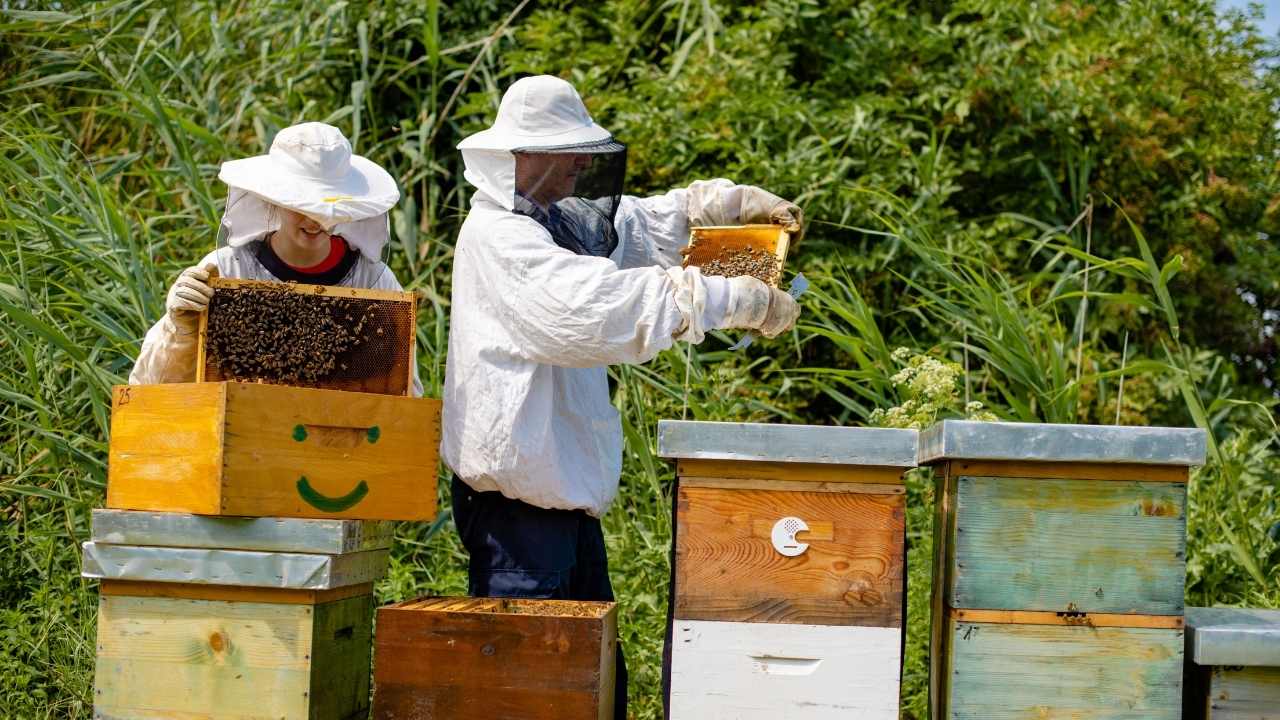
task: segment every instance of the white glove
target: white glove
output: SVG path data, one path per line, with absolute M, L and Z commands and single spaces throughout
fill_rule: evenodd
M 739 276 L 729 279 L 730 286 L 728 306 L 722 327 L 756 330 L 766 338 L 772 338 L 792 328 L 800 313 L 800 308 L 797 302 L 786 292 L 770 287 L 759 279 L 749 276 Z
M 178 332 L 184 334 L 193 334 L 198 327 L 199 313 L 206 310 L 213 295 L 213 290 L 208 284 L 209 277 L 216 273 L 216 265 L 209 263 L 203 267 L 193 266 L 186 269 L 181 273 L 168 292 L 166 303 L 166 309 L 168 316 Z
M 691 226 L 746 224 L 778 224 L 792 234 L 792 243 L 798 242 L 803 235 L 803 213 L 800 207 L 761 188 L 747 185 L 734 186 L 723 180 L 694 182 L 687 190 L 687 219 Z

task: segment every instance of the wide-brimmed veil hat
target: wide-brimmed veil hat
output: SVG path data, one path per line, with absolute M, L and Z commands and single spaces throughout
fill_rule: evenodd
M 352 152 L 350 143 L 337 127 L 317 122 L 307 122 L 282 129 L 275 135 L 268 154 L 223 162 L 218 177 L 229 186 L 227 206 L 219 239 L 235 247 L 260 238 L 267 232 L 278 228 L 280 222 L 270 206 L 292 210 L 306 216 L 332 233 L 341 235 L 366 256 L 378 258 L 388 239 L 389 231 L 387 213 L 399 201 L 400 193 L 393 178 L 379 165 Z
M 503 94 L 493 125 L 466 138 L 456 146 L 462 152 L 465 166 L 464 177 L 474 186 L 508 209 L 514 206 L 514 153 L 545 153 L 566 152 L 621 156 L 625 162 L 625 145 L 616 141 L 608 130 L 595 123 L 575 88 L 565 80 L 548 74 L 518 79 Z

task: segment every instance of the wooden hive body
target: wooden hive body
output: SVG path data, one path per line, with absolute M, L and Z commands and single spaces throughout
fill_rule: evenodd
M 438 400 L 246 383 L 188 383 L 115 387 L 113 398 L 107 507 L 215 515 L 402 520 L 430 520 L 435 514 L 440 404 Z
M 662 421 L 659 430 L 660 455 L 678 459 L 671 630 L 670 705 L 672 720 L 723 717 L 825 718 L 839 712 L 862 718 L 898 718 L 904 591 L 904 469 L 915 462 L 915 431 Z
M 345 720 L 367 714 L 373 604 L 371 593 L 311 605 L 294 597 L 280 599 L 263 596 L 254 601 L 167 597 L 153 594 L 127 595 L 116 592 L 148 592 L 142 588 L 113 588 L 100 597 L 95 684 L 95 717 L 104 719 L 193 717 L 242 718 L 307 718 L 315 720 Z
M 1233 608 L 1187 608 L 1184 720 L 1280 720 L 1280 610 L 1260 610 Z
M 391 538 L 385 523 L 339 520 L 221 518 L 182 514 L 95 510 L 91 542 L 86 543 L 84 575 L 101 579 L 95 689 L 96 718 L 296 718 L 347 720 L 367 715 L 373 610 L 372 581 L 381 571 L 372 559 L 384 560 Z
M 423 598 L 378 608 L 376 640 L 374 718 L 380 720 L 602 720 L 613 717 L 616 638 L 616 607 L 614 603 L 553 600 L 479 598 Z
M 939 468 L 935 525 L 931 689 L 932 718 L 1017 718 L 1176 719 L 1181 713 L 1187 466 L 1203 460 L 1203 436 L 1196 431 L 1144 428 L 1110 428 L 945 421 L 921 436 L 921 460 Z

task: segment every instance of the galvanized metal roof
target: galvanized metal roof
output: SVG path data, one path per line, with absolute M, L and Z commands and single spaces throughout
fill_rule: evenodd
M 945 420 L 920 433 L 919 462 L 925 464 L 945 460 L 1000 460 L 1056 462 L 1122 463 L 1191 466 L 1204 464 L 1207 439 L 1204 430 L 1182 428 L 991 422 Z
M 261 552 L 229 550 L 132 546 L 84 542 L 82 576 L 100 579 L 185 583 L 190 584 L 225 585 L 289 589 L 325 590 L 372 582 L 385 573 L 389 550 L 375 550 L 337 555 Z
M 917 452 L 917 430 L 803 425 L 661 420 L 658 425 L 658 454 L 666 458 L 901 467 L 915 467 Z
M 1261 666 L 1280 667 L 1280 610 L 1269 610 L 1234 608 L 1201 608 L 1187 607 L 1186 612 L 1186 624 L 1187 658 L 1202 666 Z
M 339 554 L 391 547 L 395 524 L 387 521 L 337 519 L 249 518 L 196 515 L 181 513 L 96 509 L 92 513 L 92 540 L 96 542 L 123 545 L 201 548 L 302 553 Z

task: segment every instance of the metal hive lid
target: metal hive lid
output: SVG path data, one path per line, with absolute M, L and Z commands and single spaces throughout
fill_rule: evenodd
M 902 429 L 720 422 L 660 420 L 658 426 L 658 455 L 664 458 L 873 466 L 894 467 L 916 467 L 917 431 Z
M 1187 607 L 1186 615 L 1187 658 L 1200 665 L 1209 666 L 1261 666 L 1280 667 L 1280 610 L 1267 610 L 1236 608 L 1203 608 Z
M 919 448 L 919 464 L 926 464 L 943 460 L 995 460 L 1052 462 L 1120 463 L 1191 466 L 1204 464 L 1207 438 L 1204 430 L 1181 428 L 1084 425 L 944 420 L 921 432 Z
M 324 554 L 333 555 L 391 547 L 395 523 L 388 521 L 260 517 L 256 518 L 193 515 L 185 513 L 99 509 L 93 509 L 91 541 L 104 544 L 121 545 L 199 548 Z

